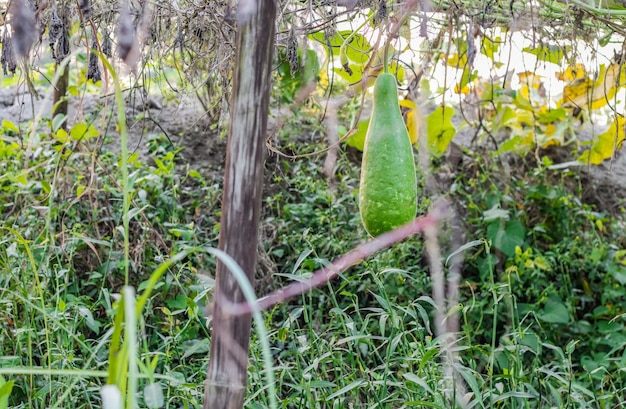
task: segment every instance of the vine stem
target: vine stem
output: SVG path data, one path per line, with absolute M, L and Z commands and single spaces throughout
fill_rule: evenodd
M 383 65 L 384 73 L 389 73 L 389 68 L 388 56 L 389 52 L 390 42 L 386 41 L 384 46 L 383 55 Z
M 418 218 L 396 229 L 378 236 L 367 242 L 363 243 L 334 261 L 329 265 L 314 272 L 309 278 L 294 282 L 269 294 L 265 297 L 260 299 L 254 304 L 244 303 L 223 303 L 222 308 L 228 313 L 235 316 L 249 314 L 255 311 L 264 311 L 277 304 L 318 287 L 333 279 L 344 271 L 374 254 L 429 228 L 435 228 L 439 222 L 447 216 L 449 204 L 444 200 L 436 202 L 429 214 Z

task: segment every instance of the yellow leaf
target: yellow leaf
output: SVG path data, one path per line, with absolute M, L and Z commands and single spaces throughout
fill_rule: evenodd
M 564 121 L 548 124 L 543 128 L 543 132 L 538 135 L 537 142 L 544 150 L 550 146 L 559 146 L 563 144 L 568 126 L 568 122 Z
M 607 68 L 603 65 L 600 66 L 600 72 L 596 81 L 594 81 L 587 76 L 573 80 L 571 84 L 564 87 L 563 93 L 563 97 L 561 101 L 562 106 L 571 108 L 578 107 L 594 110 L 598 109 L 606 105 L 615 95 L 620 87 L 624 86 L 623 80 L 621 84 L 619 80 L 620 74 L 620 64 L 613 64 Z
M 413 101 L 406 99 L 398 101 L 400 105 L 408 109 L 405 119 L 406 124 L 410 139 L 412 144 L 414 144 L 418 141 L 419 137 L 419 126 L 421 115 L 417 105 Z
M 455 68 L 463 68 L 467 63 L 467 53 L 463 53 L 460 57 L 458 53 L 446 56 L 446 54 L 441 53 L 441 57 L 445 59 L 448 66 Z
M 542 80 L 543 76 L 537 75 L 530 71 L 526 71 L 518 74 L 517 73 L 520 83 L 534 89 L 540 89 L 543 83 Z
M 412 144 L 414 144 L 418 141 L 419 137 L 419 130 L 418 115 L 416 110 L 412 110 L 407 113 L 407 117 L 406 121 L 407 123 L 407 128 L 409 132 L 409 136 Z
M 524 110 L 522 111 L 518 111 L 517 114 L 517 120 L 520 125 L 525 125 L 530 127 L 534 127 L 535 125 L 535 117 L 531 111 Z
M 542 78 L 544 78 L 529 71 L 521 73 L 517 73 L 521 86 L 520 90 L 517 93 L 515 100 L 513 101 L 516 106 L 525 110 L 533 111 L 548 104 L 546 90 Z
M 625 129 L 626 121 L 624 117 L 620 116 L 616 116 L 611 125 L 607 131 L 599 135 L 597 140 L 588 151 L 585 151 L 578 159 L 578 161 L 588 164 L 600 164 L 605 160 L 613 157 L 613 154 L 621 148 L 625 138 Z
M 465 86 L 461 88 L 461 83 L 457 83 L 455 86 L 454 91 L 457 94 L 462 94 L 466 95 L 469 94 L 470 90 L 470 89 L 469 85 L 465 85 Z
M 565 82 L 569 85 L 576 80 L 582 79 L 588 76 L 586 69 L 583 64 L 577 63 L 573 66 L 569 66 L 563 71 L 555 73 L 556 78 L 561 81 Z

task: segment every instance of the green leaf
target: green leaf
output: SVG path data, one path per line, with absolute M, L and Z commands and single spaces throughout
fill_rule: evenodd
M 58 140 L 59 142 L 64 143 L 68 142 L 69 140 L 69 136 L 67 132 L 63 128 L 59 128 L 55 133 L 53 133 L 54 138 Z
M 143 392 L 145 406 L 152 409 L 160 408 L 164 406 L 165 402 L 162 387 L 159 383 L 148 383 L 144 388 L 144 394 Z
M 484 221 L 490 222 L 496 220 L 503 219 L 508 221 L 510 216 L 508 210 L 502 209 L 498 203 L 488 210 L 484 211 L 482 216 Z
M 370 122 L 370 118 L 363 120 L 358 123 L 356 131 L 348 138 L 346 142 L 348 146 L 352 146 L 362 152 L 364 148 L 365 139 L 368 127 Z
M 550 270 L 550 266 L 546 258 L 542 256 L 537 256 L 533 261 L 534 265 L 538 268 L 545 271 Z
M 78 197 L 82 196 L 82 195 L 85 191 L 86 190 L 86 186 L 82 184 L 78 184 L 78 185 L 76 189 L 76 196 Z
M 67 93 L 72 96 L 78 96 L 80 93 L 80 88 L 79 88 L 75 85 L 69 85 L 67 89 Z
M 358 83 L 362 80 L 364 65 L 350 64 L 348 65 L 350 72 L 347 71 L 343 68 L 334 68 L 334 72 L 340 77 L 345 80 L 350 84 L 354 84 Z
M 332 382 L 324 380 L 314 380 L 310 382 L 309 387 L 310 389 L 323 388 L 332 388 L 336 386 L 336 384 Z
M 520 153 L 528 152 L 534 145 L 534 142 L 531 134 L 530 137 L 526 135 L 521 134 L 514 136 L 500 145 L 496 153 L 500 154 L 513 151 Z
M 507 256 L 510 257 L 515 254 L 515 247 L 524 245 L 525 233 L 525 229 L 521 222 L 517 219 L 512 219 L 506 222 L 502 219 L 489 223 L 487 230 L 487 236 L 492 242 L 494 246 Z
M 342 30 L 327 38 L 323 30 L 309 35 L 310 38 L 322 44 L 328 53 L 328 46 L 330 46 L 333 57 L 340 55 L 340 48 L 348 37 L 352 34 L 353 30 Z M 370 51 L 372 47 L 364 36 L 358 33 L 356 33 L 350 40 L 348 44 L 346 45 L 348 58 L 353 61 L 359 63 L 365 63 L 369 58 L 366 54 Z
M 461 77 L 461 81 L 456 85 L 455 90 L 456 93 L 464 93 L 464 91 L 470 82 L 476 78 L 476 71 L 469 70 L 469 66 L 465 65 L 463 69 Z
M 202 175 L 196 170 L 192 169 L 190 170 L 189 171 L 189 176 L 196 179 L 202 179 Z
M 626 286 L 626 269 L 617 267 L 610 270 L 610 273 L 613 278 L 622 286 Z
M 555 64 L 559 64 L 563 59 L 566 51 L 570 52 L 568 51 L 572 48 L 569 46 L 564 47 L 557 45 L 545 45 L 536 48 L 526 47 L 522 51 L 536 56 L 538 60 L 543 61 L 550 62 Z
M 619 0 L 601 0 L 600 3 L 600 8 L 606 8 L 610 10 L 626 10 L 626 5 L 623 1 Z M 611 34 L 614 31 L 610 31 Z
M 347 56 L 350 60 L 355 62 L 359 64 L 364 64 L 368 61 L 370 57 L 369 53 L 370 53 L 372 48 L 370 44 L 367 40 L 363 35 L 357 33 L 351 38 L 349 42 L 346 46 L 346 52 Z
M 306 85 L 310 81 L 316 80 L 318 74 L 320 70 L 320 65 L 319 60 L 317 54 L 314 50 L 310 49 L 306 51 L 302 72 L 302 78 L 301 85 Z
M 362 379 L 357 379 L 357 380 L 351 383 L 339 390 L 326 397 L 326 401 L 330 401 L 340 396 L 345 394 L 353 389 L 357 388 L 367 383 L 366 380 Z
M 549 299 L 543 309 L 538 312 L 538 318 L 543 321 L 549 323 L 553 323 L 564 324 L 569 322 L 570 320 L 569 312 L 568 311 L 564 304 L 559 301 L 553 299 Z
M 95 320 L 92 313 L 87 307 L 81 306 L 82 307 L 78 307 L 78 311 L 81 316 L 85 319 L 85 322 L 88 328 L 92 330 L 94 333 L 99 334 L 101 324 L 100 323 L 100 322 Z
M 2 122 L 2 128 L 6 131 L 11 131 L 17 133 L 19 133 L 19 130 L 17 126 L 12 122 L 6 119 L 5 118 Z
M 548 109 L 545 111 L 537 113 L 537 122 L 548 124 L 556 122 L 560 122 L 565 120 L 567 116 L 567 112 L 563 107 L 555 109 Z
M 24 171 L 16 175 L 14 175 L 14 180 L 24 186 L 28 185 L 29 181 L 28 176 L 28 172 Z
M 492 62 L 496 53 L 498 52 L 501 40 L 500 37 L 496 37 L 495 41 L 493 41 L 487 37 L 483 37 L 483 40 L 481 48 L 481 53 L 488 57 Z
M 67 118 L 68 117 L 64 114 L 56 114 L 52 121 L 52 130 L 55 131 L 59 130 L 62 125 L 66 122 Z
M 405 75 L 405 71 L 402 65 L 398 64 L 396 61 L 392 61 L 389 65 L 388 70 L 389 68 L 389 73 L 395 75 L 398 81 L 401 82 L 403 81 Z
M 0 409 L 8 409 L 8 399 L 12 391 L 13 386 L 15 381 L 6 381 L 0 374 Z
M 428 143 L 430 151 L 434 156 L 439 156 L 445 153 L 456 133 L 456 129 L 452 123 L 451 119 L 454 113 L 454 108 L 447 106 L 439 106 L 427 117 L 428 133 Z
M 434 393 L 432 389 L 423 378 L 419 377 L 419 376 L 412 373 L 404 373 L 402 376 L 408 381 L 416 384 L 426 391 L 427 392 L 432 395 Z
M 207 339 L 194 339 L 192 340 L 184 341 L 182 346 L 184 352 L 182 358 L 185 358 L 197 354 L 206 354 L 210 349 L 210 341 Z
M 502 115 L 501 120 L 504 124 L 509 124 L 516 123 L 518 115 L 514 109 L 507 105 L 504 110 Z
M 88 125 L 83 122 L 81 122 L 74 125 L 70 131 L 70 135 L 71 139 L 75 141 L 84 140 L 88 140 L 92 138 L 97 137 L 99 134 L 98 130 L 92 125 Z
M 500 395 L 496 396 L 493 401 L 494 403 L 506 400 L 513 398 L 522 398 L 535 399 L 539 397 L 536 393 L 534 394 L 526 392 L 518 391 L 510 391 Z
M 344 38 L 340 38 L 338 33 L 333 36 L 327 38 L 324 31 L 319 31 L 309 35 L 309 38 L 318 42 L 323 45 L 324 49 L 328 52 L 328 47 L 330 44 L 332 55 L 339 55 L 339 49 L 343 43 Z
M 166 300 L 166 304 L 170 309 L 175 310 L 173 309 L 184 310 L 187 306 L 187 301 L 186 296 L 182 294 L 178 294 L 175 298 Z

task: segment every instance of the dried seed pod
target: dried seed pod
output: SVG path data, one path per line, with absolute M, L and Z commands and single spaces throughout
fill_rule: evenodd
M 102 53 L 109 58 L 113 57 L 112 56 L 112 44 L 110 36 L 108 31 L 104 30 L 103 36 L 102 49 Z
M 100 81 L 102 77 L 101 78 L 101 73 L 99 63 L 96 38 L 96 34 L 94 31 L 93 35 L 91 47 L 91 51 L 89 55 L 89 60 L 87 72 L 87 80 L 91 80 L 94 82 Z
M 2 39 L 2 50 L 0 58 L 0 63 L 1 63 L 4 75 L 12 74 L 15 73 L 17 66 L 13 50 L 12 39 L 9 33 L 5 29 Z
M 70 54 L 69 38 L 69 34 L 68 36 L 66 25 L 62 25 L 61 33 L 56 43 L 56 47 L 53 51 L 53 56 L 56 62 L 60 64 L 65 57 Z
M 377 11 L 377 15 L 374 17 L 373 22 L 376 26 L 383 22 L 387 17 L 388 16 L 388 12 L 386 0 L 380 0 L 379 3 Z
M 92 14 L 92 6 L 90 2 L 90 0 L 78 0 L 78 5 L 82 14 L 82 16 L 84 20 L 88 20 L 91 18 Z
M 61 36 L 63 31 L 63 24 L 61 20 L 55 7 L 53 7 L 51 13 L 48 33 L 49 37 L 49 44 L 52 50 L 52 57 L 55 58 L 55 52 L 54 48 L 56 43 Z
M 287 51 L 287 59 L 289 63 L 290 67 L 290 73 L 293 78 L 300 68 L 299 64 L 298 55 L 298 44 L 293 30 L 291 30 L 288 40 Z
M 10 20 L 13 32 L 12 39 L 16 54 L 21 57 L 26 59 L 28 56 L 32 45 L 35 39 L 36 30 L 34 13 L 27 0 L 12 0 L 10 9 L 11 19 Z

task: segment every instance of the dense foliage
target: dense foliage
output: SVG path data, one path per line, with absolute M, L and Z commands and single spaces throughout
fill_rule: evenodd
M 610 56 L 604 64 L 589 64 L 580 50 L 621 43 L 623 8 L 618 4 L 558 3 L 535 3 L 435 4 L 426 39 L 418 45 L 408 34 L 424 13 L 415 13 L 389 46 L 390 70 L 401 83 L 400 101 L 415 149 L 419 195 L 418 214 L 426 213 L 434 199 L 446 197 L 456 214 L 438 230 L 445 272 L 460 268 L 459 302 L 449 306 L 446 320 L 459 316 L 461 328 L 452 346 L 436 333 L 428 254 L 421 236 L 409 239 L 356 265 L 322 288 L 276 306 L 264 314 L 282 407 L 598 407 L 623 405 L 626 394 L 626 249 L 623 190 L 611 197 L 588 195 L 594 180 L 573 163 L 598 164 L 613 158 L 624 138 L 624 119 L 618 103 L 624 85 L 622 56 Z M 67 96 L 84 111 L 74 116 L 50 118 L 45 108 L 24 119 L 6 118 L 0 125 L 0 385 L 0 408 L 101 407 L 101 387 L 114 376 L 139 383 L 141 407 L 201 407 L 211 332 L 210 310 L 215 259 L 199 250 L 218 245 L 222 165 L 224 154 L 234 17 L 221 2 L 168 4 L 155 2 L 154 21 L 139 71 L 127 76 L 93 77 L 93 52 L 74 50 Z M 400 16 L 408 2 L 369 1 L 348 12 L 316 1 L 282 3 L 272 108 L 282 126 L 268 139 L 257 295 L 305 277 L 369 238 L 359 219 L 358 195 L 362 140 L 367 128 L 367 106 L 356 93 L 367 69 L 381 69 L 383 54 L 375 33 L 388 16 Z M 574 27 L 550 44 L 526 44 L 521 55 L 536 57 L 534 68 L 553 63 L 561 94 L 547 93 L 551 81 L 531 71 L 498 77 L 514 32 L 501 27 L 525 23 L 532 17 L 539 19 L 533 30 L 544 41 L 565 27 Z M 138 89 L 170 106 L 198 97 L 208 118 L 174 131 L 151 104 L 132 104 Z M 2 87 L 25 87 L 49 97 L 56 68 L 33 51 L 31 63 L 2 78 Z M 87 38 L 105 42 L 119 14 L 111 5 L 95 2 L 92 14 L 96 36 L 80 18 L 70 27 L 74 45 Z M 252 337 L 247 408 L 268 407 L 259 334 Z M 330 115 L 338 115 L 338 156 L 332 181 L 324 170 Z M 604 115 L 607 126 L 590 141 L 579 140 L 581 125 Z M 479 72 L 472 60 L 477 53 L 491 61 L 488 72 Z M 39 23 L 44 32 L 53 19 L 52 9 L 44 9 Z M 437 69 L 455 71 L 454 81 L 439 83 Z M 328 112 L 329 101 L 342 97 L 347 101 L 337 112 Z M 109 92 L 118 86 L 116 98 L 101 98 L 101 88 L 108 80 Z M 125 359 L 134 360 L 139 373 L 125 373 Z M 335 23 L 363 20 L 348 29 L 334 29 Z M 311 80 L 318 85 L 302 99 L 300 93 Z M 406 52 L 419 52 L 420 65 L 406 59 Z M 460 141 L 464 129 L 472 129 L 472 139 Z M 139 148 L 135 152 L 126 139 L 128 131 Z M 130 126 L 119 121 L 125 111 Z M 34 49 L 47 55 L 46 45 Z

